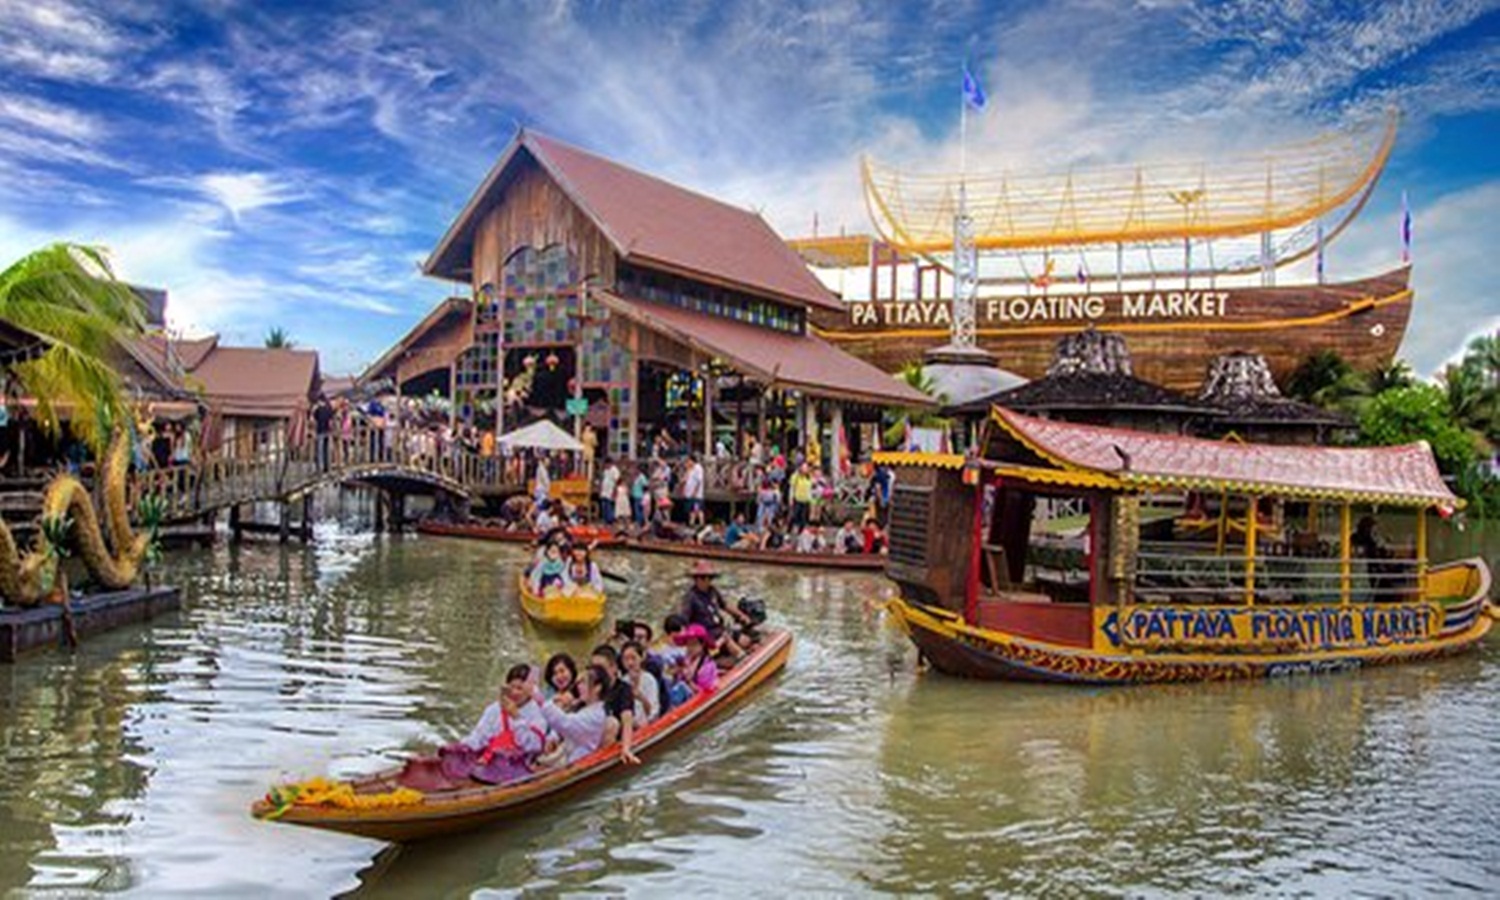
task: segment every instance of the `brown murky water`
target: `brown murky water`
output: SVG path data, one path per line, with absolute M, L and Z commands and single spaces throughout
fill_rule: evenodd
M 514 550 L 465 541 L 360 536 L 329 526 L 313 549 L 249 546 L 174 556 L 166 568 L 189 598 L 181 615 L 97 639 L 73 655 L 53 651 L 0 670 L 0 889 L 40 893 L 131 892 L 151 896 L 462 896 L 485 889 L 506 893 L 784 893 L 1413 894 L 1500 893 L 1500 641 L 1457 661 L 1279 683 L 1103 690 L 977 684 L 912 674 L 912 653 L 872 606 L 888 590 L 880 577 L 730 567 L 730 594 L 759 594 L 799 637 L 789 672 L 736 714 L 661 755 L 628 779 L 510 826 L 409 849 L 251 821 L 246 805 L 279 778 L 362 772 L 467 729 L 509 663 L 542 656 L 561 644 L 523 621 L 513 590 Z M 681 587 L 682 560 L 615 554 L 607 564 L 633 581 L 612 599 L 615 614 L 660 619 Z M 1472 533 L 1441 549 L 1449 555 L 1485 547 Z

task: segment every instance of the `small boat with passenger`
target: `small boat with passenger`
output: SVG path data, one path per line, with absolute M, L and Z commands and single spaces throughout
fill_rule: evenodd
M 603 591 L 581 585 L 568 593 L 553 588 L 539 593 L 526 573 L 518 575 L 518 584 L 523 611 L 536 622 L 554 629 L 572 631 L 591 631 L 604 621 L 606 613 L 607 598 Z
M 1338 671 L 1447 656 L 1474 648 L 1493 626 L 1490 568 L 1479 558 L 1433 565 L 1427 559 L 1428 512 L 1449 515 L 1463 503 L 1445 486 L 1428 445 L 1344 448 L 1254 445 L 1046 420 L 995 407 L 973 454 L 884 453 L 876 459 L 897 469 L 887 573 L 901 591 L 887 608 L 929 662 L 941 672 L 964 677 L 1086 684 L 1117 684 L 1234 679 Z M 1380 540 L 1374 508 L 1414 513 L 1414 546 L 1392 549 Z
M 419 757 L 402 765 L 361 778 L 335 782 L 321 780 L 295 791 L 277 787 L 251 807 L 255 818 L 395 842 L 409 842 L 517 820 L 550 803 L 600 785 L 631 769 L 618 746 L 605 746 L 562 766 L 542 770 L 503 784 L 487 784 L 467 778 L 455 781 L 443 775 L 439 757 Z M 766 629 L 759 634 L 757 642 L 718 676 L 716 685 L 695 695 L 634 732 L 633 753 L 642 762 L 650 762 L 672 742 L 692 734 L 742 702 L 785 667 L 794 642 L 788 631 Z

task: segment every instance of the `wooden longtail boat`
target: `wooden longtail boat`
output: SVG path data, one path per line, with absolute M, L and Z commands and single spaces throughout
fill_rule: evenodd
M 422 521 L 417 524 L 416 529 L 419 533 L 434 536 L 459 537 L 499 542 L 534 545 L 539 537 L 535 532 L 528 530 L 510 530 L 497 526 L 478 523 L 452 523 L 432 521 Z M 620 546 L 624 542 L 623 538 L 612 530 L 587 526 L 580 526 L 567 529 L 573 540 L 592 543 L 601 548 Z
M 554 594 L 548 595 L 538 595 L 532 591 L 529 578 L 523 573 L 517 576 L 522 608 L 528 616 L 539 623 L 558 630 L 589 631 L 597 627 L 605 618 L 607 597 L 601 592 L 581 589 L 571 595 Z
M 404 773 L 411 771 L 406 765 L 349 782 L 357 796 L 382 794 L 404 788 L 418 791 L 422 796 L 418 803 L 356 810 L 334 806 L 280 805 L 265 797 L 252 805 L 251 814 L 258 818 L 395 842 L 405 842 L 452 834 L 520 818 L 549 803 L 595 788 L 611 777 L 631 769 L 621 763 L 618 747 L 601 750 L 567 767 L 539 773 L 519 782 L 498 786 L 471 783 L 459 788 L 431 790 Z M 789 659 L 793 642 L 789 631 L 767 632 L 761 643 L 733 668 L 722 674 L 717 691 L 697 697 L 635 733 L 634 749 L 643 762 L 649 762 L 670 743 L 693 732 L 739 703 L 780 671 Z
M 851 570 L 880 571 L 885 565 L 885 558 L 880 555 L 823 553 L 803 554 L 785 550 L 743 550 L 716 545 L 634 538 L 626 542 L 626 548 L 651 553 L 779 566 L 825 568 Z
M 1037 419 L 995 407 L 975 457 L 897 453 L 876 458 L 900 469 L 893 503 L 889 573 L 902 592 L 888 609 L 935 669 L 973 678 L 1100 684 L 1217 680 L 1328 672 L 1441 657 L 1471 649 L 1488 633 L 1499 610 L 1490 605 L 1491 574 L 1480 558 L 1429 567 L 1426 557 L 1426 511 L 1461 505 L 1444 484 L 1426 444 L 1381 448 L 1285 447 L 1209 441 Z M 1354 506 L 1404 507 L 1416 511 L 1416 546 L 1409 552 L 1355 557 Z M 1206 541 L 1201 528 L 1151 542 L 1141 537 L 1142 504 L 1183 503 L 1185 489 L 1219 497 L 1219 516 Z M 1061 546 L 1032 522 L 1037 513 L 1086 511 L 1087 526 L 1075 547 Z M 1318 517 L 1331 507 L 1338 533 L 1325 540 Z

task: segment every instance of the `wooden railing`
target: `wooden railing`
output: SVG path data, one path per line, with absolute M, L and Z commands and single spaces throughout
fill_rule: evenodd
M 498 457 L 485 457 L 454 444 L 442 448 L 430 431 L 361 425 L 348 432 L 315 435 L 297 444 L 274 442 L 246 455 L 211 455 L 192 463 L 133 473 L 129 499 L 134 510 L 141 497 L 154 494 L 164 503 L 166 521 L 184 521 L 242 503 L 288 499 L 321 484 L 382 477 L 418 476 L 468 493 L 487 493 L 523 487 L 519 468 Z

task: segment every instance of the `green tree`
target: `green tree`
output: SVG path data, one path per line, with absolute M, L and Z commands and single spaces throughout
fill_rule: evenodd
M 115 278 L 102 248 L 58 242 L 24 256 L 0 272 L 0 319 L 43 338 L 48 347 L 39 358 L 14 365 L 11 370 L 21 389 L 36 401 L 38 418 L 44 428 L 57 429 L 60 408 L 68 407 L 74 432 L 102 453 L 112 423 L 127 420 L 126 399 L 118 374 L 109 361 L 122 338 L 143 332 L 145 320 L 145 304 L 129 287 Z
M 932 408 L 908 408 L 896 410 L 889 415 L 889 423 L 882 436 L 884 446 L 898 445 L 903 437 L 903 423 L 908 421 L 914 427 L 941 428 L 951 426 L 951 421 L 941 416 Z M 908 386 L 929 396 L 940 406 L 946 404 L 946 397 L 939 391 L 931 378 L 920 363 L 913 362 L 904 366 L 896 377 Z
M 1347 409 L 1352 401 L 1367 398 L 1370 392 L 1369 380 L 1360 376 L 1338 353 L 1330 350 L 1321 350 L 1306 358 L 1288 378 L 1284 391 L 1287 396 L 1328 409 Z
M 1367 373 L 1365 378 L 1368 394 L 1373 396 L 1395 388 L 1409 387 L 1417 382 L 1416 376 L 1409 363 L 1403 360 L 1396 359 L 1383 366 L 1379 366 Z
M 296 346 L 288 331 L 278 326 L 270 329 L 267 333 L 264 340 L 264 346 L 269 349 L 291 349 Z
M 1466 476 L 1473 468 L 1478 456 L 1476 444 L 1471 434 L 1457 422 L 1445 391 L 1434 384 L 1418 383 L 1382 392 L 1370 400 L 1359 418 L 1361 442 L 1368 445 L 1380 446 L 1409 443 L 1422 440 L 1429 444 L 1441 470 L 1447 475 Z

